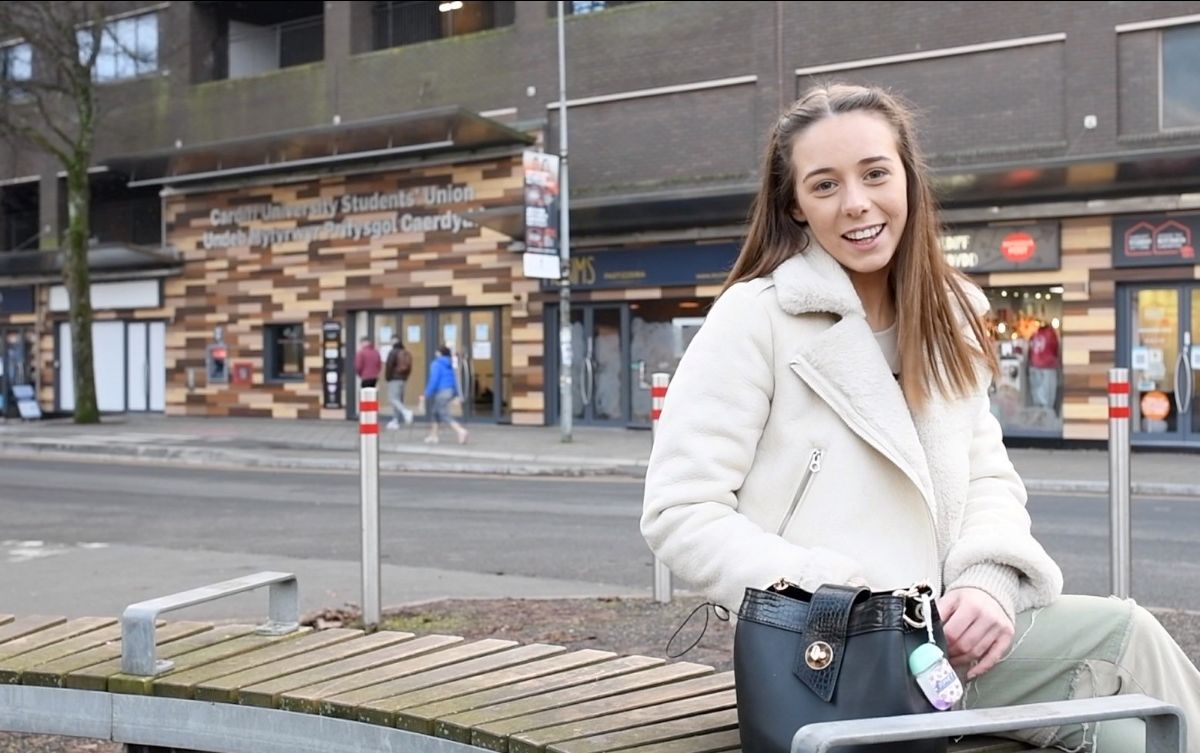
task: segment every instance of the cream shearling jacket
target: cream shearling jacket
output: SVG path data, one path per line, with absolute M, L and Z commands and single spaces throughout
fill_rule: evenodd
M 1031 534 L 1024 487 L 1003 447 L 1000 426 L 991 413 L 984 379 L 977 394 L 962 398 L 933 397 L 920 413 L 911 413 L 868 324 L 860 299 L 840 264 L 815 245 L 785 262 L 771 276 L 734 285 L 718 300 L 688 348 L 671 383 L 657 430 L 646 478 L 642 532 L 654 553 L 678 576 L 736 615 L 746 587 L 763 588 L 783 577 L 811 591 L 823 583 L 857 584 L 880 592 L 927 580 L 936 591 L 971 586 L 988 592 L 1010 614 L 1052 602 L 1062 591 L 1061 571 Z

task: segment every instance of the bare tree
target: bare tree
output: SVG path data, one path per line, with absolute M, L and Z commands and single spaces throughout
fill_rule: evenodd
M 68 222 L 64 243 L 63 279 L 69 298 L 76 423 L 94 423 L 99 421 L 93 369 L 92 317 L 88 260 L 90 188 L 89 176 L 100 113 L 97 106 L 97 67 L 103 51 L 109 53 L 123 45 L 104 21 L 114 10 L 104 2 L 0 2 L 0 43 L 15 42 L 0 50 L 6 54 L 0 74 L 0 135 L 15 143 L 31 146 L 54 157 L 66 174 Z M 139 51 L 121 49 L 120 54 L 136 56 Z

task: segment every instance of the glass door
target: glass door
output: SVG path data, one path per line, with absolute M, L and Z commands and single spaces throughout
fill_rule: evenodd
M 651 376 L 658 371 L 673 375 L 687 346 L 703 322 L 703 308 L 699 301 L 644 301 L 631 304 L 631 360 L 630 371 L 635 384 L 632 393 L 632 425 L 647 427 L 651 424 Z
M 1129 290 L 1128 307 L 1127 349 L 1131 383 L 1131 431 L 1135 440 L 1145 443 L 1177 443 L 1200 444 L 1200 409 L 1195 398 L 1200 387 L 1200 348 L 1196 345 L 1200 334 L 1200 286 L 1166 285 Z
M 3 349 L 0 353 L 0 416 L 13 417 L 19 415 L 12 391 L 12 386 L 23 385 L 32 385 L 34 381 L 34 341 L 32 331 L 23 329 L 3 329 L 2 345 Z
M 498 312 L 493 309 L 436 312 L 436 332 L 439 336 L 438 345 L 445 345 L 450 348 L 459 390 L 464 400 L 452 406 L 452 414 L 467 419 L 495 420 L 500 418 L 500 396 L 499 321 Z
M 572 407 L 574 419 L 584 423 L 619 423 L 625 420 L 624 402 L 627 391 L 627 371 L 624 367 L 623 344 L 622 309 L 620 305 L 574 307 L 571 312 L 572 328 Z

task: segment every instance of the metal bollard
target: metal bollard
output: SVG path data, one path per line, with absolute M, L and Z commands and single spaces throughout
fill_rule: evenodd
M 1130 451 L 1130 397 L 1129 370 L 1125 368 L 1109 369 L 1108 399 L 1109 409 L 1109 486 L 1110 508 L 1111 574 L 1112 594 L 1120 598 L 1129 598 L 1131 590 Z
M 658 423 L 666 395 L 670 377 L 668 373 L 658 372 L 652 374 L 651 391 L 652 404 L 651 409 L 652 431 L 652 437 L 657 434 Z M 654 573 L 653 596 L 656 602 L 666 604 L 672 602 L 672 574 L 668 567 L 656 556 L 654 560 Z
M 364 629 L 368 632 L 375 632 L 380 620 L 381 585 L 380 579 L 379 480 L 379 433 L 377 389 L 372 387 L 361 388 L 359 404 L 360 432 L 360 455 L 362 542 L 362 614 Z

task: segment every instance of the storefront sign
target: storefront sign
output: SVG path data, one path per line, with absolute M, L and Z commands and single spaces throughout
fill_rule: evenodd
M 1031 270 L 1055 270 L 1061 267 L 1060 231 L 1058 223 L 1036 223 L 1022 226 L 965 226 L 948 229 L 941 238 L 942 251 L 950 265 L 964 272 L 977 273 Z
M 1178 216 L 1158 215 L 1153 216 L 1113 218 L 1113 267 L 1138 267 L 1188 265 L 1200 263 L 1196 255 L 1196 244 L 1200 231 L 1200 214 Z
M 571 286 L 579 290 L 652 286 L 685 285 L 718 285 L 723 283 L 739 252 L 739 245 L 735 243 L 721 243 L 706 245 L 678 245 L 633 249 L 572 253 L 570 275 Z
M 322 351 L 323 369 L 322 373 L 323 407 L 328 408 L 342 408 L 342 371 L 343 367 L 342 346 L 342 326 L 340 322 L 328 321 L 322 325 Z
M 557 253 L 559 245 L 559 227 L 560 223 L 558 199 L 559 193 L 559 156 L 533 151 L 525 151 L 523 155 L 524 170 L 525 244 L 529 250 Z
M 0 287 L 0 313 L 7 314 L 34 313 L 35 309 L 34 303 L 35 299 L 33 286 L 24 286 L 22 287 Z
M 202 242 L 204 249 L 238 246 L 265 247 L 286 243 L 336 239 L 364 240 L 401 233 L 447 232 L 458 233 L 476 225 L 452 210 L 435 213 L 397 211 L 407 209 L 436 208 L 442 205 L 470 202 L 475 198 L 474 189 L 468 185 L 453 184 L 444 186 L 427 186 L 384 193 L 334 195 L 308 201 L 288 203 L 258 203 L 211 209 L 207 218 L 212 229 L 204 232 Z M 350 216 L 370 213 L 369 219 L 356 220 Z M 294 226 L 261 226 L 292 221 Z

